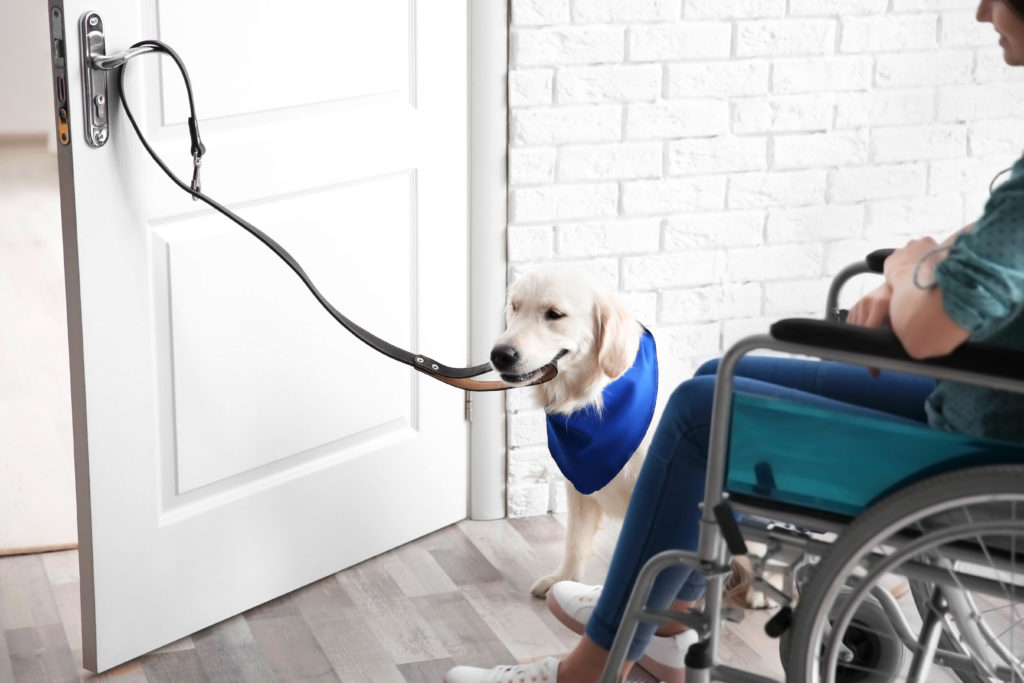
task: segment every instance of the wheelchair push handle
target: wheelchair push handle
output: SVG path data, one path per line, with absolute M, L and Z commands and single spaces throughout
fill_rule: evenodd
M 884 273 L 884 262 L 895 250 L 891 248 L 874 250 L 865 257 L 865 263 L 870 272 L 880 274 Z
M 838 304 L 840 291 L 847 281 L 856 276 L 867 273 L 880 274 L 884 273 L 884 262 L 895 250 L 890 248 L 874 250 L 866 255 L 863 261 L 857 261 L 843 269 L 835 276 L 830 285 L 826 300 L 826 319 L 835 322 L 845 322 L 848 310 L 839 308 Z

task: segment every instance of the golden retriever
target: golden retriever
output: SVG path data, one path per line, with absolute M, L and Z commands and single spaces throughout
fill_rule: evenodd
M 639 348 L 643 329 L 620 300 L 588 272 L 561 265 L 542 267 L 517 280 L 510 288 L 506 308 L 507 330 L 496 340 L 491 356 L 492 364 L 506 382 L 523 385 L 534 379 L 538 371 L 547 364 L 557 362 L 558 374 L 552 381 L 534 387 L 538 400 L 548 413 L 568 415 L 592 406 L 600 409 L 603 389 L 630 368 Z M 566 479 L 567 530 L 563 557 L 559 567 L 536 582 L 530 592 L 542 598 L 556 581 L 579 579 L 591 554 L 593 539 L 603 514 L 622 519 L 654 429 L 650 429 L 636 453 L 605 487 L 589 495 L 583 495 Z M 662 379 L 660 386 L 674 387 Z
M 557 363 L 557 377 L 534 388 L 538 400 L 548 414 L 570 415 L 585 409 L 602 409 L 602 391 L 633 366 L 645 330 L 620 299 L 591 274 L 572 266 L 548 265 L 528 273 L 510 286 L 506 307 L 506 330 L 495 342 L 491 356 L 492 364 L 506 382 L 524 386 L 536 378 L 546 364 Z M 669 395 L 684 378 L 681 364 L 661 353 L 658 357 L 658 394 L 653 418 L 638 448 L 609 483 L 585 496 L 566 478 L 567 526 L 563 556 L 558 567 L 532 584 L 531 594 L 543 598 L 554 583 L 564 580 L 580 580 L 592 552 L 593 540 L 603 514 L 619 519 L 624 516 L 654 430 Z M 750 588 L 750 574 L 747 562 L 734 563 L 734 576 L 730 583 L 729 602 L 750 607 L 765 607 L 765 599 Z

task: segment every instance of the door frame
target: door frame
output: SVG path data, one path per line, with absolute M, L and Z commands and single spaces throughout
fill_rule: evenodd
M 505 327 L 502 313 L 507 283 L 508 161 L 508 64 L 509 4 L 507 0 L 469 0 L 470 84 L 470 238 L 469 268 L 470 274 L 470 362 L 477 363 L 488 358 L 493 342 Z M 467 407 L 472 416 L 469 425 L 469 518 L 476 520 L 500 519 L 506 516 L 507 454 L 505 391 L 467 393 Z

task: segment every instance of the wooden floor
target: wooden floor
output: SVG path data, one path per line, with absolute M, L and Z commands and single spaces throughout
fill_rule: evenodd
M 559 515 L 487 522 L 463 521 L 220 623 L 96 677 L 82 670 L 77 555 L 76 550 L 0 558 L 0 683 L 85 680 L 137 682 L 230 681 L 292 681 L 439 682 L 450 667 L 459 664 L 489 666 L 561 655 L 573 647 L 578 637 L 555 620 L 542 601 L 529 596 L 529 585 L 544 571 L 553 567 L 559 556 L 565 521 Z M 762 627 L 770 612 L 750 612 L 742 624 L 728 624 L 722 657 L 735 665 L 782 678 L 775 642 L 763 635 Z M 599 533 L 596 555 L 584 580 L 601 583 L 617 531 L 612 524 Z M 638 670 L 630 681 L 647 683 L 655 679 Z

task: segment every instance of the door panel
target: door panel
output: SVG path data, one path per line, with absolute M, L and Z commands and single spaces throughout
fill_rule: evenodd
M 281 12 L 280 2 L 269 0 L 246 3 L 243 11 L 236 3 L 212 3 L 198 0 L 159 4 L 159 37 L 173 46 L 184 45 L 179 52 L 188 64 L 204 64 L 203 70 L 194 69 L 193 87 L 209 93 L 203 100 L 204 117 L 211 118 L 282 109 L 321 102 L 352 101 L 362 98 L 402 98 L 408 105 L 413 90 L 415 35 L 411 21 L 416 9 L 416 0 L 377 0 L 360 3 L 302 3 L 302 10 Z M 186 100 L 171 64 L 167 62 L 162 93 L 165 98 L 164 116 L 166 122 L 183 122 Z M 246 21 L 267 31 L 223 30 L 239 24 L 238 13 L 248 14 Z M 333 65 L 330 69 L 304 68 L 311 64 Z M 195 16 L 204 16 L 204 21 L 196 23 Z
M 467 448 L 462 393 L 376 354 L 337 325 L 286 266 L 250 235 L 175 188 L 146 155 L 110 92 L 111 140 L 95 150 L 82 141 L 81 75 L 75 66 L 67 71 L 72 144 L 59 147 L 79 511 L 85 665 L 97 671 L 110 667 L 466 516 Z M 131 0 L 66 1 L 62 6 L 69 63 L 78 62 L 77 20 L 85 10 L 96 10 L 104 20 L 108 54 L 155 35 L 171 45 L 189 66 L 206 154 L 202 167 L 202 189 L 264 230 L 294 255 L 328 299 L 359 324 L 398 345 L 430 354 L 449 365 L 466 365 L 467 334 L 466 6 L 446 2 L 421 8 L 409 0 L 362 3 L 138 2 Z M 129 63 L 125 81 L 133 112 L 156 150 L 182 178 L 191 174 L 184 94 L 176 70 L 168 59 L 146 56 Z
M 344 450 L 346 441 L 374 431 L 381 438 L 397 428 L 415 429 L 412 419 L 414 381 L 407 368 L 379 355 L 367 357 L 367 348 L 329 317 L 300 281 L 266 247 L 216 214 L 162 223 L 154 232 L 154 257 L 166 262 L 153 282 L 160 309 L 166 311 L 166 345 L 158 362 L 165 363 L 172 383 L 160 389 L 173 397 L 173 441 L 165 446 L 176 455 L 178 491 L 188 490 L 319 447 Z M 347 313 L 390 341 L 407 348 L 414 344 L 415 321 L 412 282 L 414 271 L 413 179 L 405 173 L 259 205 L 245 212 L 251 221 L 283 240 L 320 289 L 332 302 L 353 299 L 349 292 L 376 290 L 373 295 L 352 301 Z M 365 216 L 358 232 L 338 224 L 338 216 Z M 307 216 L 301 226 L 292 225 L 296 215 Z M 386 287 L 369 284 L 386 277 Z M 385 267 L 373 267 L 375 254 Z

